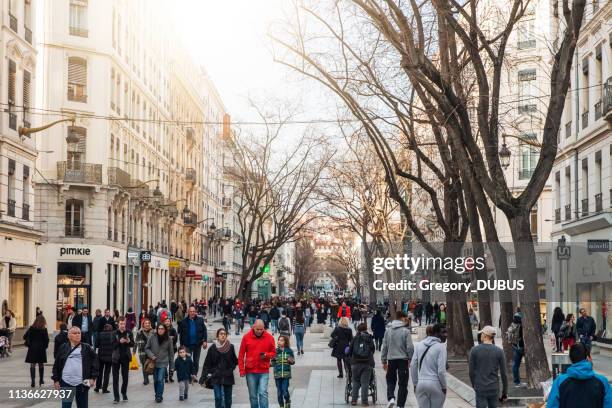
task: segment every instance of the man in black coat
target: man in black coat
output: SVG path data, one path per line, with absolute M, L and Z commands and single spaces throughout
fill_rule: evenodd
M 179 323 L 179 337 L 180 345 L 186 347 L 191 355 L 194 366 L 194 372 L 197 374 L 199 366 L 199 359 L 201 350 L 207 348 L 207 329 L 203 318 L 197 315 L 196 310 L 194 306 L 190 306 L 188 310 L 188 316 Z
M 98 362 L 96 354 L 92 347 L 88 344 L 81 342 L 81 332 L 78 326 L 73 325 L 68 332 L 68 336 L 69 342 L 62 345 L 59 350 L 53 366 L 52 374 L 55 390 L 66 389 L 72 389 L 74 393 L 74 399 L 77 403 L 77 407 L 88 407 L 88 389 L 95 386 L 98 373 Z M 81 370 L 75 370 L 75 364 L 70 364 L 67 370 L 65 365 L 69 359 L 73 361 L 81 364 Z M 83 384 L 86 379 L 87 384 Z
M 104 311 L 104 315 L 100 317 L 99 321 L 98 319 L 98 324 L 95 331 L 99 332 L 103 331 L 106 324 L 110 324 L 112 326 L 113 330 L 116 330 L 116 322 L 115 322 L 113 317 L 112 317 L 109 309 L 105 309 Z
M 56 359 L 59 351 L 62 345 L 69 342 L 68 337 L 68 329 L 66 323 L 61 323 L 60 325 L 60 329 L 59 333 L 55 336 L 54 341 L 54 359 Z
M 93 324 L 91 316 L 88 312 L 88 307 L 84 306 L 80 314 L 73 318 L 72 323 L 72 327 L 77 327 L 81 330 L 80 337 L 80 341 L 87 344 L 91 345 L 92 343 L 91 337 L 94 330 Z

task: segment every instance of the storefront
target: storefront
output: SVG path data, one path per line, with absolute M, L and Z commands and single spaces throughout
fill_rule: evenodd
M 30 297 L 32 285 L 32 280 L 34 269 L 32 266 L 19 265 L 15 264 L 9 264 L 9 282 L 8 305 L 10 310 L 15 314 L 17 328 L 26 328 L 30 323 L 28 317 L 31 311 L 30 306 L 31 301 Z
M 91 281 L 92 263 L 74 262 L 58 262 L 57 267 L 57 280 L 56 325 L 57 328 L 61 322 L 66 322 L 69 309 L 79 311 L 85 306 L 91 307 Z

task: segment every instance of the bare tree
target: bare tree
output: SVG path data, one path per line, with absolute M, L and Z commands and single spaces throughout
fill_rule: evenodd
M 242 272 L 240 286 L 240 296 L 244 298 L 250 297 L 251 284 L 263 275 L 265 266 L 271 262 L 277 250 L 285 243 L 295 241 L 315 215 L 311 210 L 316 204 L 314 193 L 323 170 L 329 160 L 330 154 L 321 151 L 321 142 L 317 139 L 305 137 L 296 142 L 295 146 L 284 152 L 274 150 L 282 145 L 280 140 L 286 119 L 279 119 L 275 116 L 267 115 L 259 110 L 262 121 L 266 124 L 263 134 L 250 137 L 234 137 L 233 142 L 233 163 L 227 167 L 228 176 L 234 184 L 237 197 L 237 216 L 242 244 Z
M 507 257 L 499 243 L 489 204 L 493 203 L 504 213 L 510 224 L 520 278 L 525 280 L 526 288 L 520 295 L 524 323 L 523 330 L 526 346 L 526 363 L 529 385 L 536 388 L 550 375 L 540 331 L 535 254 L 530 229 L 530 213 L 546 182 L 556 155 L 559 124 L 568 87 L 572 60 L 584 11 L 586 0 L 563 0 L 554 3 L 556 17 L 562 11 L 564 30 L 551 59 L 551 91 L 547 106 L 540 156 L 533 175 L 525 189 L 518 197 L 514 197 L 506 182 L 499 159 L 500 89 L 507 44 L 511 33 L 529 5 L 529 0 L 514 0 L 506 3 L 497 27 L 483 28 L 478 1 L 437 0 L 424 2 L 391 0 L 350 0 L 334 2 L 333 22 L 311 7 L 299 9 L 294 43 L 279 40 L 286 50 L 300 58 L 296 63 L 284 62 L 301 73 L 318 81 L 333 91 L 365 128 L 383 162 L 390 163 L 387 172 L 390 183 L 397 176 L 413 179 L 394 163 L 392 152 L 387 148 L 389 135 L 382 126 L 401 126 L 406 117 L 414 119 L 415 102 L 406 95 L 415 93 L 433 134 L 446 172 L 444 211 L 470 220 L 470 226 L 476 232 L 477 214 L 483 221 L 487 240 L 491 245 L 498 278 L 507 277 Z M 304 16 L 323 27 L 338 46 L 335 50 L 322 43 L 321 36 L 307 37 Z M 391 194 L 397 199 L 410 225 L 409 213 L 391 188 Z M 438 224 L 453 225 L 441 214 L 437 214 Z M 418 143 L 408 143 L 405 147 L 418 154 Z M 505 328 L 509 322 L 507 309 L 501 316 Z M 455 228 L 447 231 L 453 239 L 457 237 Z M 373 105 L 370 99 L 377 99 L 382 107 Z M 315 49 L 307 48 L 310 39 Z M 418 239 L 423 238 L 411 227 Z M 452 195 L 453 200 L 446 201 L 447 195 Z
M 294 285 L 296 294 L 302 294 L 305 289 L 313 283 L 316 276 L 316 259 L 313 244 L 311 237 L 303 232 L 296 240 L 295 269 L 295 280 Z

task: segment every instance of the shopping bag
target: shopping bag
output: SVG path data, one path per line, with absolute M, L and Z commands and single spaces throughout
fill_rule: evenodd
M 130 370 L 139 370 L 139 367 L 137 359 L 135 354 L 132 354 L 132 356 L 129 367 Z

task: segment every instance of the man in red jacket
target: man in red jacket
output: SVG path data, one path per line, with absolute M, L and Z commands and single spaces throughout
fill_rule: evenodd
M 240 347 L 238 360 L 240 375 L 242 377 L 246 376 L 248 390 L 251 408 L 268 408 L 268 390 L 270 360 L 274 358 L 276 354 L 274 337 L 265 330 L 263 321 L 258 319 L 255 322 L 252 329 L 243 337 Z
M 346 302 L 343 302 L 341 306 L 341 307 L 338 308 L 338 312 L 337 317 L 339 318 L 343 317 L 347 317 L 350 321 L 351 319 L 351 308 L 348 306 L 347 306 Z

